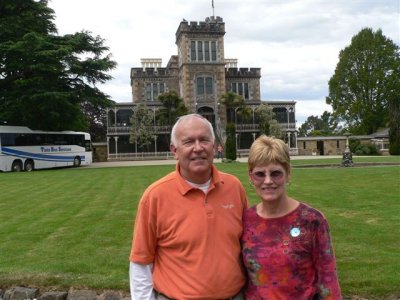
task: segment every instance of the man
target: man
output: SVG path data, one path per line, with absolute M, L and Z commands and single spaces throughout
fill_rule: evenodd
M 199 300 L 224 299 L 244 299 L 240 291 L 245 281 L 241 260 L 240 238 L 242 231 L 242 212 L 248 205 L 244 188 L 236 177 L 218 171 L 213 164 L 215 138 L 212 126 L 205 118 L 196 114 L 180 117 L 172 129 L 170 149 L 177 161 L 176 170 L 150 185 L 145 191 L 139 204 L 135 225 L 130 260 L 130 279 L 132 299 L 140 300 L 157 299 L 195 299 Z

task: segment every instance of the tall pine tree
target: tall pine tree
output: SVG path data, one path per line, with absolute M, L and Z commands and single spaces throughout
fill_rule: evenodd
M 0 4 L 0 124 L 19 125 L 27 126 L 33 129 L 52 130 L 85 130 L 89 128 L 90 119 L 86 118 L 84 109 L 88 103 L 101 108 L 113 105 L 108 96 L 97 88 L 96 83 L 104 83 L 112 78 L 106 73 L 116 67 L 116 63 L 112 59 L 102 38 L 85 31 L 59 36 L 54 23 L 54 11 L 48 7 L 48 0 L 2 0 Z

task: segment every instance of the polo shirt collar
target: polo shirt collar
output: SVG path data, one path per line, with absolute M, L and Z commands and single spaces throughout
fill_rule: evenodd
M 190 185 L 190 184 L 186 182 L 185 178 L 182 177 L 180 173 L 180 167 L 179 163 L 177 163 L 175 173 L 176 173 L 177 185 L 179 192 L 183 195 L 189 192 L 191 190 L 196 188 Z M 223 181 L 220 176 L 219 173 L 218 169 L 213 165 L 212 166 L 211 179 L 209 191 L 219 184 L 219 183 L 223 183 Z

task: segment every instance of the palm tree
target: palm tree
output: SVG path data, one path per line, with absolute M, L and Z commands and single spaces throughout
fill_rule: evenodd
M 240 122 L 242 126 L 245 120 L 246 121 L 247 121 L 251 119 L 252 115 L 252 110 L 248 105 L 244 104 L 237 109 L 237 113 L 240 117 Z
M 178 117 L 187 114 L 188 110 L 184 103 L 182 98 L 180 98 L 177 92 L 172 90 L 158 96 L 158 100 L 162 103 L 163 107 L 158 111 L 158 115 L 160 122 L 165 125 L 172 126 L 175 122 Z
M 225 105 L 226 106 L 227 116 L 227 123 L 235 123 L 235 119 L 236 115 L 235 109 L 237 108 L 245 105 L 243 97 L 235 93 L 231 92 L 224 93 L 226 94 L 221 95 L 220 99 L 221 103 Z

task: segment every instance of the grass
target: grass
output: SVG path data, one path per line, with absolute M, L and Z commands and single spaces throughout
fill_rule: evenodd
M 355 164 L 364 163 L 400 163 L 400 156 L 353 156 L 353 161 Z M 334 157 L 332 158 L 325 156 L 324 157 L 315 159 L 293 159 L 291 163 L 294 166 L 308 165 L 323 164 L 335 164 L 340 165 L 342 161 L 342 157 Z
M 0 283 L 0 287 L 15 285 L 30 285 L 52 287 L 85 287 L 97 289 L 113 289 L 128 290 L 128 260 L 134 219 L 138 201 L 147 185 L 174 169 L 174 165 L 163 165 L 99 169 L 91 168 L 48 170 L 25 173 L 0 173 Z M 400 295 L 399 246 L 400 226 L 400 166 L 372 166 L 360 168 L 294 168 L 289 191 L 290 195 L 319 209 L 326 215 L 330 224 L 343 294 L 384 299 Z M 218 164 L 219 169 L 236 175 L 242 180 L 252 204 L 257 203 L 257 199 L 248 181 L 245 163 Z M 322 163 L 322 160 L 306 162 L 298 160 L 294 164 Z M 399 157 L 390 158 L 399 163 Z M 339 165 L 341 160 L 336 158 Z

